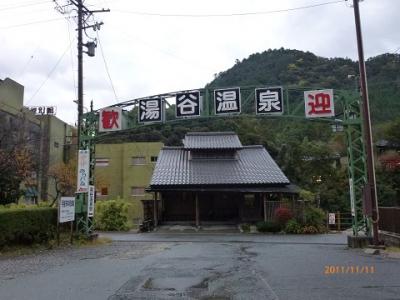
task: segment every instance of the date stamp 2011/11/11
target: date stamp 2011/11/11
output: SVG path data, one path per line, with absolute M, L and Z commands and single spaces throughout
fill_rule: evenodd
M 326 275 L 341 274 L 372 274 L 376 271 L 374 266 L 360 266 L 350 265 L 346 266 L 330 265 L 325 265 L 324 270 L 324 274 Z

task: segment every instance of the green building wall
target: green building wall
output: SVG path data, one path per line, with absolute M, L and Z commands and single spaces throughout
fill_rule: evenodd
M 129 202 L 133 207 L 132 222 L 137 225 L 143 218 L 143 209 L 141 200 L 146 199 L 152 199 L 153 195 L 145 192 L 133 195 L 133 188 L 143 189 L 149 186 L 158 155 L 163 145 L 161 142 L 132 142 L 134 143 L 111 144 L 96 144 L 96 165 L 95 170 L 96 182 L 97 200 L 123 199 Z M 103 194 L 107 188 L 107 195 Z
M 68 163 L 68 161 L 76 156 L 76 145 L 73 145 L 72 137 L 74 134 L 75 128 L 54 116 L 50 115 L 36 116 L 41 121 L 42 127 L 42 157 L 44 158 L 42 161 L 42 167 L 44 176 L 42 176 L 42 190 L 41 192 L 43 200 L 51 200 L 56 194 L 55 184 L 53 180 L 47 176 L 48 173 L 51 168 L 62 163 Z

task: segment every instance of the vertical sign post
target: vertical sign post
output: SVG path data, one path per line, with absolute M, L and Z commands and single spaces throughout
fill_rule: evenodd
M 77 185 L 77 192 L 79 193 L 83 193 L 88 192 L 89 184 L 89 162 L 90 164 L 89 150 L 79 150 L 78 160 L 78 164 Z
M 88 208 L 87 215 L 88 217 L 92 217 L 94 216 L 95 204 L 95 186 L 93 185 L 89 185 L 88 200 Z

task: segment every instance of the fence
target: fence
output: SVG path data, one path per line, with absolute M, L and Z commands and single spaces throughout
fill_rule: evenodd
M 400 207 L 379 207 L 379 229 L 382 230 L 394 233 L 400 234 Z
M 345 230 L 351 227 L 352 225 L 352 218 L 351 213 L 347 212 L 336 212 L 334 213 L 328 213 L 327 216 L 327 229 L 329 230 L 333 230 L 340 231 Z

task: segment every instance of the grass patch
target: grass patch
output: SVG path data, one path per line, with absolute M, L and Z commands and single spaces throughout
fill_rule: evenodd
M 74 248 L 85 247 L 91 247 L 109 245 L 112 241 L 109 237 L 102 237 L 89 240 L 82 236 L 74 236 L 73 243 L 71 246 L 70 241 L 70 233 L 60 233 L 60 244 L 58 245 L 56 239 L 52 239 L 46 244 L 19 245 L 4 246 L 0 251 L 0 257 L 16 257 L 26 255 L 31 255 L 40 253 L 45 251 L 52 250 L 62 249 L 76 247 Z
M 100 237 L 93 239 L 89 240 L 83 237 L 82 237 L 73 242 L 76 244 L 74 245 L 86 247 L 95 246 L 101 246 L 109 244 L 112 242 L 112 239 L 111 239 L 107 237 Z
M 391 246 L 393 247 L 388 247 L 384 250 L 386 250 L 386 252 L 391 252 L 400 253 L 400 247 L 395 247 Z

